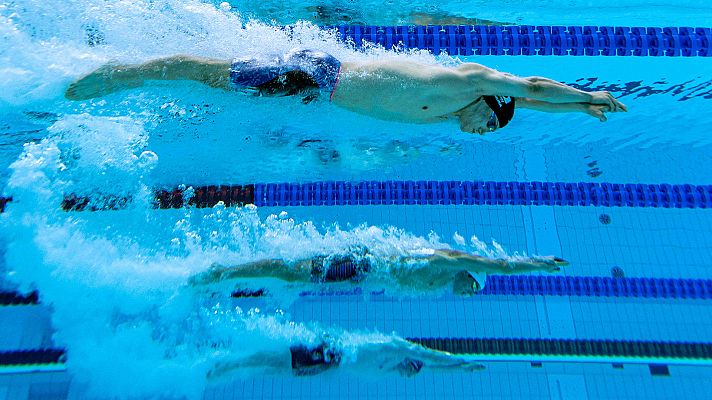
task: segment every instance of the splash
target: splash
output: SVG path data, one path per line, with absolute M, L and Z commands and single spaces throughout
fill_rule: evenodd
M 205 299 L 187 286 L 188 278 L 209 268 L 214 263 L 241 263 L 264 258 L 298 259 L 331 252 L 341 252 L 364 245 L 381 258 L 424 248 L 447 247 L 434 235 L 424 239 L 393 227 L 359 226 L 345 230 L 336 225 L 320 228 L 310 221 L 299 222 L 285 213 L 262 216 L 255 207 L 232 209 L 220 206 L 208 210 L 188 209 L 163 212 L 152 210 L 148 203 L 139 201 L 123 211 L 99 213 L 65 213 L 59 207 L 63 193 L 81 191 L 107 192 L 120 190 L 139 200 L 147 191 L 144 179 L 160 158 L 149 149 L 144 123 L 137 119 L 71 115 L 60 118 L 49 128 L 50 136 L 38 142 L 27 144 L 21 157 L 12 166 L 8 188 L 15 196 L 14 206 L 0 217 L 0 224 L 9 241 L 5 257 L 9 278 L 23 290 L 38 289 L 43 303 L 53 305 L 54 345 L 68 349 L 67 366 L 78 384 L 86 386 L 89 394 L 127 398 L 162 395 L 195 398 L 202 396 L 207 374 L 219 360 L 241 359 L 261 350 L 284 348 L 295 341 L 313 343 L 324 328 L 291 324 L 285 316 L 253 310 L 246 312 L 230 305 L 229 294 Z M 372 340 L 373 333 L 351 333 L 347 336 L 351 347 L 364 340 Z
M 49 99 L 59 98 L 70 81 L 80 73 L 86 73 L 108 62 L 121 63 L 136 63 L 159 57 L 182 54 L 229 60 L 236 56 L 266 56 L 285 53 L 296 47 L 300 47 L 326 51 L 343 60 L 362 58 L 338 42 L 335 31 L 325 31 L 308 22 L 300 22 L 288 29 L 247 19 L 238 11 L 221 8 L 195 0 L 123 1 L 110 3 L 81 0 L 59 1 L 30 0 L 0 4 L 0 29 L 2 44 L 0 48 L 0 86 L 4 89 L 0 94 L 0 107 L 40 104 Z M 433 62 L 433 57 L 424 52 L 411 52 L 425 62 Z M 369 57 L 391 57 L 382 49 L 374 48 Z

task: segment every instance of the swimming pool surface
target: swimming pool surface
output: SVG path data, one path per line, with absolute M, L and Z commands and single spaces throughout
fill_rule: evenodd
M 0 3 L 0 195 L 4 200 L 0 227 L 0 400 L 87 398 L 322 399 L 449 399 L 482 398 L 593 399 L 706 398 L 712 389 L 711 297 L 712 201 L 711 71 L 709 57 L 563 56 L 461 56 L 343 43 L 337 31 L 318 28 L 325 25 L 414 25 L 711 27 L 712 8 L 704 1 L 656 5 L 632 0 L 595 4 L 577 1 L 519 2 L 275 2 L 145 1 L 117 3 L 25 0 Z M 159 82 L 80 103 L 63 99 L 63 90 L 77 77 L 107 62 L 133 63 L 178 53 L 225 59 L 238 55 L 279 54 L 295 47 L 320 49 L 343 59 L 406 59 L 451 65 L 468 60 L 519 75 L 541 75 L 589 90 L 609 90 L 631 109 L 602 123 L 585 115 L 543 114 L 521 109 L 502 132 L 482 136 L 463 134 L 454 122 L 420 125 L 381 121 L 357 115 L 321 101 L 306 105 L 289 98 L 259 98 L 216 90 L 186 81 Z M 490 276 L 485 291 L 467 299 L 444 293 L 414 295 L 355 285 L 322 293 L 311 286 L 245 283 L 208 294 L 191 290 L 188 279 L 215 264 L 230 265 L 268 258 L 296 259 L 366 246 L 378 255 L 397 255 L 426 248 L 448 247 L 488 256 L 559 255 L 572 263 L 555 275 Z M 315 340 L 325 333 L 342 341 L 349 359 L 362 344 L 399 337 L 482 361 L 485 371 L 424 371 L 413 377 L 348 371 L 348 366 L 309 378 L 243 371 L 218 382 L 205 377 L 217 361 Z M 214 204 L 229 197 L 258 206 Z M 245 295 L 268 285 L 268 296 Z

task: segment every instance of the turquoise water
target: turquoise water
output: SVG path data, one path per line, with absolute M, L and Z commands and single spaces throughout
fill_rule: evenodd
M 671 377 L 652 376 L 646 364 L 614 368 L 604 359 L 595 364 L 566 361 L 544 363 L 489 361 L 481 372 L 423 372 L 414 378 L 342 371 L 305 379 L 246 370 L 223 382 L 208 382 L 204 376 L 218 361 L 316 339 L 323 331 L 340 338 L 350 358 L 357 357 L 359 345 L 401 337 L 529 338 L 686 341 L 709 342 L 709 300 L 526 296 L 480 296 L 464 299 L 442 294 L 424 297 L 385 292 L 324 296 L 300 296 L 301 287 L 271 286 L 271 298 L 231 299 L 228 288 L 210 296 L 188 289 L 186 280 L 216 263 L 232 264 L 273 257 L 293 259 L 365 245 L 380 255 L 397 255 L 429 248 L 450 247 L 496 257 L 557 254 L 571 261 L 563 276 L 610 276 L 616 266 L 628 277 L 709 279 L 710 210 L 609 208 L 601 207 L 421 206 L 263 207 L 155 210 L 150 206 L 150 188 L 163 186 L 340 180 L 468 180 L 710 184 L 709 61 L 701 58 L 477 57 L 456 59 L 414 51 L 394 53 L 377 47 L 356 53 L 313 24 L 302 22 L 290 34 L 274 26 L 306 18 L 327 25 L 349 17 L 352 23 L 399 24 L 430 16 L 527 24 L 710 25 L 712 10 L 705 2 L 687 2 L 684 8 L 638 2 L 588 3 L 442 2 L 437 6 L 393 2 L 385 4 L 351 3 L 300 4 L 236 2 L 230 10 L 215 3 L 161 1 L 114 3 L 23 1 L 0 5 L 0 85 L 0 191 L 14 198 L 0 218 L 1 286 L 4 290 L 39 290 L 41 306 L 0 306 L 0 351 L 57 347 L 66 349 L 67 361 L 54 372 L 21 374 L 11 368 L 0 368 L 0 398 L 366 398 L 702 398 L 709 390 L 709 367 L 670 366 Z M 324 50 L 344 60 L 398 58 L 450 65 L 469 60 L 521 75 L 541 75 L 583 86 L 608 88 L 630 107 L 630 113 L 612 116 L 605 125 L 583 115 L 547 115 L 523 111 L 500 133 L 481 137 L 460 133 L 454 123 L 415 125 L 379 121 L 340 110 L 323 101 L 305 106 L 293 99 L 256 98 L 214 90 L 188 82 L 160 82 L 86 102 L 66 102 L 61 93 L 73 79 L 109 61 L 134 62 L 180 53 L 227 59 L 236 55 L 280 53 L 297 46 Z M 134 201 L 122 211 L 67 213 L 58 208 L 65 193 L 129 195 Z

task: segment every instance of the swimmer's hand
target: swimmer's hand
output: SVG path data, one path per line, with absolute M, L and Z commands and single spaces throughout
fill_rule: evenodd
M 514 273 L 538 271 L 542 271 L 552 273 L 561 271 L 561 267 L 569 265 L 569 262 L 561 258 L 553 256 L 542 256 L 540 257 L 533 257 L 529 259 L 518 261 L 512 261 L 508 262 L 510 269 L 511 267 L 510 273 Z
M 138 87 L 144 84 L 143 79 L 128 66 L 122 66 L 111 64 L 107 64 L 73 82 L 68 88 L 65 93 L 65 97 L 69 100 L 85 100 L 103 96 L 121 90 Z
M 604 109 L 604 111 L 609 112 L 627 112 L 627 107 L 622 103 L 615 98 L 610 92 L 606 91 L 599 91 L 590 93 L 591 97 L 590 105 L 598 105 L 607 106 L 607 109 Z
M 609 112 L 609 106 L 605 105 L 595 104 L 582 104 L 583 112 L 595 118 L 599 119 L 602 123 L 607 121 L 607 117 L 604 112 Z
M 188 281 L 188 285 L 192 287 L 204 286 L 213 283 L 220 281 L 222 275 L 225 270 L 225 268 L 217 264 L 212 264 L 209 269 L 203 272 L 196 275 L 191 276 Z
M 482 364 L 472 361 L 467 361 L 463 364 L 462 368 L 466 371 L 473 372 L 485 370 L 485 366 Z

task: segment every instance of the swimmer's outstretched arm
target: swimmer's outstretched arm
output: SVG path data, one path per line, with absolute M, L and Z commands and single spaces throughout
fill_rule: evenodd
M 277 352 L 261 352 L 248 357 L 233 360 L 217 362 L 214 367 L 208 371 L 207 376 L 208 380 L 218 380 L 229 376 L 237 370 L 246 369 L 258 369 L 264 372 L 277 374 L 278 373 L 288 372 L 290 369 L 290 362 L 289 353 L 282 354 Z
M 412 376 L 419 372 L 421 368 L 444 370 L 456 370 L 477 371 L 486 368 L 482 364 L 445 352 L 429 349 L 401 338 L 395 338 L 391 341 L 386 343 L 372 344 L 364 344 L 362 348 L 358 350 L 358 359 L 366 363 L 374 363 L 380 366 L 385 365 L 404 376 Z
M 627 107 L 606 91 L 594 92 L 583 91 L 548 78 L 536 76 L 526 77 L 519 77 L 511 74 L 500 72 L 476 63 L 467 63 L 453 69 L 449 68 L 425 69 L 426 72 L 431 70 L 430 76 L 435 86 L 441 87 L 443 94 L 452 93 L 466 94 L 470 98 L 475 99 L 484 95 L 508 96 L 519 98 L 530 99 L 550 103 L 583 103 L 608 106 L 610 112 L 627 111 Z
M 561 258 L 552 256 L 534 257 L 516 260 L 499 259 L 484 257 L 461 251 L 446 249 L 437 249 L 432 256 L 428 257 L 428 264 L 435 266 L 441 270 L 460 271 L 464 270 L 489 273 L 508 274 L 514 274 L 538 271 L 553 272 L 559 271 L 560 267 L 568 265 L 568 261 Z
M 442 369 L 446 370 L 459 369 L 463 369 L 473 371 L 486 369 L 484 365 L 447 352 L 431 349 L 400 339 L 397 343 L 400 345 L 406 355 L 410 357 L 415 357 L 423 361 L 425 367 L 433 369 Z
M 608 92 L 604 91 L 596 92 L 586 92 L 548 78 L 535 76 L 529 77 L 518 77 L 507 73 L 503 73 L 480 65 L 476 64 L 470 69 L 469 80 L 474 86 L 485 94 L 531 99 L 549 103 L 583 103 L 608 106 L 610 112 L 628 111 L 626 106 L 615 98 Z
M 517 107 L 525 108 L 540 111 L 551 113 L 558 113 L 581 112 L 596 118 L 603 122 L 608 121 L 604 113 L 612 111 L 608 105 L 601 104 L 579 103 L 552 103 L 536 100 L 524 98 L 518 98 L 516 104 Z M 623 109 L 623 111 L 627 111 L 627 109 Z
M 280 259 L 267 259 L 228 267 L 215 264 L 207 271 L 190 278 L 189 283 L 192 286 L 199 286 L 212 284 L 227 280 L 243 278 L 271 278 L 278 279 L 289 282 L 310 282 L 311 278 L 311 264 L 310 260 L 298 261 L 293 264 L 288 264 L 284 261 Z
M 69 86 L 65 93 L 65 97 L 70 100 L 83 100 L 103 96 L 118 91 L 142 86 L 146 80 L 194 80 L 215 88 L 228 89 L 230 62 L 228 61 L 182 55 L 158 59 L 143 64 L 127 65 L 117 65 L 107 64 L 77 80 Z

